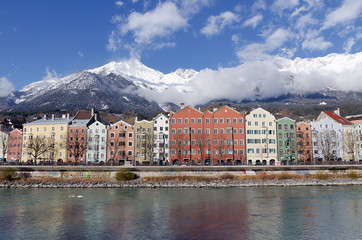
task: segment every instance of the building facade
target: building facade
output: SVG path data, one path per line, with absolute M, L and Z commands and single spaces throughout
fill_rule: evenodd
M 362 124 L 358 123 L 356 124 L 355 125 L 355 159 L 357 162 L 358 163 L 362 163 Z
M 21 157 L 22 141 L 22 130 L 18 129 L 14 129 L 9 133 L 8 148 L 7 160 L 10 161 L 21 161 Z
M 67 162 L 67 150 L 66 146 L 67 142 L 68 127 L 71 120 L 68 113 L 66 116 L 64 114 L 62 118 L 55 118 L 54 113 L 50 119 L 46 116 L 43 118 L 23 125 L 23 132 L 22 161 L 27 162 L 29 161 L 36 164 L 39 159 L 40 162 L 52 162 L 56 161 L 58 163 Z
M 297 144 L 296 129 L 295 120 L 293 120 L 287 117 L 283 117 L 285 118 L 277 119 L 276 123 L 277 143 L 278 159 L 281 163 L 282 164 L 291 164 L 296 163 L 298 159 L 297 150 Z
M 3 162 L 6 160 L 8 154 L 9 142 L 9 134 L 6 132 L 0 131 L 0 161 Z
M 167 116 L 163 114 L 159 114 L 153 119 L 154 135 L 155 142 L 154 143 L 154 161 L 157 161 L 157 164 L 160 165 L 170 164 L 169 151 L 169 137 L 170 133 L 169 128 L 170 125 L 168 116 Z
M 135 145 L 135 165 L 149 165 L 154 164 L 154 143 L 155 141 L 153 131 L 153 121 L 142 120 L 138 122 L 137 118 L 134 125 Z
M 328 118 L 341 125 L 342 127 L 342 136 L 343 160 L 346 161 L 353 162 L 355 159 L 354 148 L 355 150 L 355 143 L 354 138 L 355 140 L 354 131 L 354 124 L 348 120 L 340 116 L 340 110 L 341 109 L 337 108 L 333 111 L 322 111 L 319 116 L 318 115 L 317 121 L 324 118 Z
M 302 163 L 309 164 L 312 162 L 313 158 L 312 136 L 311 133 L 311 125 L 308 123 L 304 122 L 300 122 L 296 124 L 297 144 L 298 157 L 298 161 Z
M 275 117 L 269 112 L 261 108 L 258 108 L 253 110 L 245 116 L 246 122 L 246 137 L 247 159 L 247 164 L 252 165 L 257 164 L 270 165 L 281 164 L 278 162 L 277 149 L 276 126 Z
M 108 137 L 107 142 L 107 155 L 108 163 L 112 164 L 123 165 L 130 165 L 134 163 L 134 126 L 122 120 L 110 125 L 107 132 Z
M 86 158 L 87 164 L 98 163 L 105 164 L 107 161 L 107 128 L 104 124 L 97 120 L 96 121 L 89 125 L 87 131 L 87 145 Z
M 338 161 L 343 161 L 343 137 L 342 124 L 336 122 L 330 118 L 325 117 L 315 121 L 311 122 L 311 128 L 313 147 L 313 154 L 314 162 L 319 163 L 323 162 Z

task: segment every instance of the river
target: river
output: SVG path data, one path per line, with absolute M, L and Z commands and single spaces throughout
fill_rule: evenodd
M 362 186 L 320 187 L 250 188 L 190 189 L 0 189 L 0 239 L 158 239 L 345 239 L 362 239 Z

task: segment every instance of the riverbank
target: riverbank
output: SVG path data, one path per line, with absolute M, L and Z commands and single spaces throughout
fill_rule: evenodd
M 27 181 L 23 180 L 15 181 L 4 181 L 0 182 L 0 188 L 218 188 L 241 187 L 281 187 L 304 186 L 337 186 L 358 185 L 362 185 L 362 179 L 335 178 L 331 179 L 293 179 L 275 180 L 277 179 L 269 180 L 223 180 L 201 181 L 147 181 L 143 180 L 127 181 L 122 182 L 120 181 L 61 181 L 39 180 Z

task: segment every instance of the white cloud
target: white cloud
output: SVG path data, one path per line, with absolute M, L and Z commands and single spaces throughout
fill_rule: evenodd
M 187 19 L 181 15 L 179 10 L 175 4 L 171 2 L 167 2 L 160 4 L 154 9 L 150 11 L 143 14 L 136 12 L 131 13 L 128 17 L 126 23 L 120 26 L 121 31 L 123 35 L 129 33 L 127 32 L 132 32 L 136 42 L 139 44 L 148 44 L 152 42 L 155 38 L 161 37 L 165 37 L 169 36 L 176 31 L 187 26 Z
M 362 6 L 362 1 L 360 0 L 345 0 L 341 7 L 335 10 L 327 15 L 323 25 L 323 29 L 327 29 L 331 27 L 335 26 L 339 24 L 343 24 L 351 21 L 361 16 Z
M 238 57 L 242 60 L 247 61 L 251 61 L 267 59 L 273 57 L 269 55 L 269 54 L 275 50 L 280 48 L 283 44 L 291 38 L 293 37 L 293 34 L 289 31 L 285 29 L 281 28 L 279 28 L 274 32 L 267 37 L 264 43 L 255 43 L 247 45 L 241 48 L 237 53 Z M 284 49 L 283 52 L 286 52 L 291 53 Z
M 226 11 L 217 16 L 211 16 L 207 19 L 207 23 L 205 27 L 202 28 L 200 32 L 206 36 L 210 36 L 218 34 L 227 26 L 239 21 L 239 16 L 229 11 Z
M 313 51 L 318 50 L 325 50 L 334 45 L 331 42 L 325 41 L 323 36 L 319 36 L 320 32 L 311 30 L 306 34 L 306 37 L 302 44 L 302 49 L 305 49 Z
M 45 73 L 46 74 L 42 79 L 42 81 L 44 81 L 52 79 L 57 79 L 58 77 L 58 75 L 53 68 L 52 72 L 47 66 Z
M 254 12 L 258 10 L 266 10 L 266 5 L 264 0 L 258 0 L 254 2 L 251 8 L 252 12 Z
M 271 7 L 272 10 L 280 13 L 285 10 L 288 9 L 292 9 L 298 6 L 299 4 L 299 0 L 276 0 L 272 6 Z
M 180 0 L 180 9 L 183 14 L 187 16 L 190 16 L 195 14 L 199 12 L 203 7 L 207 7 L 213 4 L 214 0 Z
M 297 21 L 295 25 L 295 26 L 298 30 L 302 30 L 306 28 L 310 28 L 311 25 L 314 25 L 318 23 L 318 20 L 313 18 L 311 14 L 306 14 L 308 15 L 301 16 Z
M 286 93 L 299 94 L 312 93 L 330 87 L 347 91 L 362 91 L 362 86 L 359 81 L 362 77 L 362 53 L 356 54 L 331 54 L 327 56 L 319 58 L 311 58 L 290 60 L 286 58 L 271 58 L 267 60 L 248 62 L 232 68 L 221 68 L 216 70 L 206 69 L 200 71 L 196 78 L 190 80 L 189 84 L 192 90 L 187 93 L 179 91 L 172 87 L 160 93 L 143 89 L 138 91 L 139 94 L 159 103 L 173 102 L 175 103 L 184 102 L 191 105 L 204 104 L 213 99 L 228 99 L 237 101 L 246 99 L 267 98 L 279 96 Z
M 244 22 L 243 25 L 245 27 L 250 26 L 254 28 L 263 20 L 263 16 L 262 14 L 258 14 L 249 19 Z
M 355 39 L 353 38 L 349 38 L 344 44 L 343 51 L 344 49 L 345 53 L 350 53 L 352 48 L 355 44 Z
M 121 45 L 121 41 L 120 34 L 118 31 L 113 30 L 109 36 L 108 38 L 108 42 L 107 47 L 106 45 L 108 51 L 114 52 L 118 49 L 119 49 Z
M 82 52 L 78 51 L 77 53 L 82 59 L 84 56 L 84 54 Z
M 124 2 L 120 1 L 116 1 L 115 4 L 118 6 L 123 6 Z
M 0 77 L 0 97 L 4 97 L 8 96 L 11 92 L 15 90 L 15 89 L 12 83 L 5 77 Z

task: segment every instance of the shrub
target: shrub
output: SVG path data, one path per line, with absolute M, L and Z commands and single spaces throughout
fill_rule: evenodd
M 134 173 L 130 171 L 126 170 L 121 170 L 116 173 L 115 179 L 119 181 L 128 181 L 136 179 L 137 175 Z
M 325 180 L 330 178 L 330 177 L 329 173 L 325 172 L 317 172 L 316 177 L 318 178 L 316 179 Z
M 276 179 L 281 180 L 285 180 L 290 179 L 293 177 L 291 175 L 286 172 L 283 172 L 279 174 L 276 176 Z
M 0 175 L 0 180 L 1 180 L 5 181 L 3 180 L 11 181 L 17 178 L 17 173 L 16 169 L 9 167 L 6 168 L 2 169 Z
M 351 171 L 347 174 L 349 178 L 354 179 L 358 179 L 359 178 L 359 174 L 355 171 L 353 170 Z
M 219 176 L 219 178 L 223 180 L 231 180 L 235 178 L 235 175 L 229 173 L 225 173 Z

